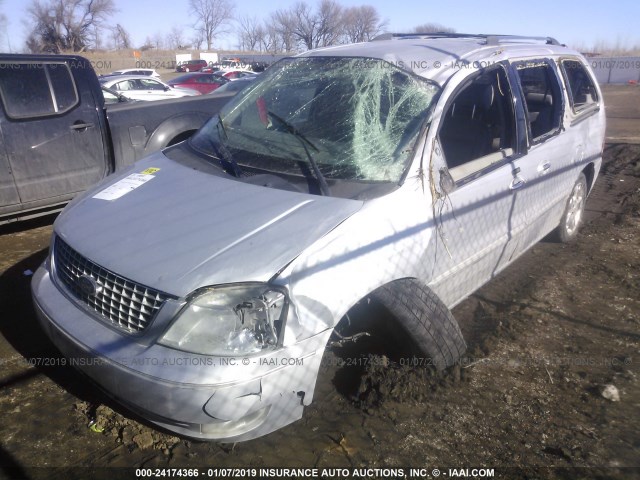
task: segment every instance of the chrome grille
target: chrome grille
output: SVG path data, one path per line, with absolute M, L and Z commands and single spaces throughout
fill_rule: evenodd
M 55 270 L 57 277 L 72 293 L 77 300 L 90 308 L 115 325 L 129 332 L 136 332 L 144 330 L 152 320 L 163 304 L 170 296 L 125 278 L 106 269 L 90 261 L 74 250 L 61 239 L 56 236 L 54 246 L 54 256 Z M 79 279 L 84 276 L 90 276 L 101 287 L 97 293 L 89 294 L 82 290 Z

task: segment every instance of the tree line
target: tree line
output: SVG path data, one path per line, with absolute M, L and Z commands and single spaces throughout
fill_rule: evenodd
M 265 18 L 247 15 L 237 17 L 235 3 L 231 0 L 189 0 L 188 7 L 193 22 L 189 29 L 174 26 L 167 32 L 158 32 L 147 37 L 142 45 L 133 45 L 130 33 L 120 24 L 110 24 L 110 18 L 118 11 L 113 0 L 32 0 L 27 11 L 30 31 L 26 41 L 26 49 L 33 53 L 81 52 L 88 50 L 137 48 L 142 50 L 155 49 L 214 49 L 220 38 L 235 34 L 238 50 L 268 53 L 289 53 L 339 44 L 367 41 L 386 30 L 388 21 L 381 18 L 375 7 L 368 5 L 345 7 L 336 0 L 320 0 L 314 5 L 301 0 L 287 8 L 275 10 Z M 427 33 L 437 31 L 455 31 L 434 23 L 429 23 L 415 27 L 413 31 Z M 3 18 L 0 14 L 0 24 Z

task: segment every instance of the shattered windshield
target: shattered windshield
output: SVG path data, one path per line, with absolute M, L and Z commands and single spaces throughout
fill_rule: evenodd
M 217 159 L 236 176 L 245 169 L 251 168 L 278 174 L 312 176 L 327 187 L 334 181 L 399 182 L 412 154 L 416 139 L 438 87 L 408 73 L 385 61 L 366 58 L 328 57 L 302 57 L 283 60 L 266 71 L 263 76 L 235 97 L 191 139 L 191 146 Z

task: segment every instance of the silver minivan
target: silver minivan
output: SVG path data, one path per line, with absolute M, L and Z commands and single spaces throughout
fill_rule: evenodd
M 450 310 L 552 230 L 562 242 L 575 239 L 587 197 L 601 166 L 605 121 L 601 92 L 584 57 L 549 38 L 448 34 L 389 34 L 370 42 L 315 50 L 278 62 L 234 98 L 191 139 L 140 161 L 127 171 L 112 176 L 73 201 L 56 221 L 48 259 L 35 275 L 32 284 L 35 305 L 43 328 L 60 350 L 112 397 L 156 424 L 186 437 L 232 442 L 259 437 L 298 419 L 312 398 L 323 353 L 336 326 L 358 302 L 374 297 L 390 311 L 398 328 L 429 363 L 441 369 L 455 364 L 467 346 Z

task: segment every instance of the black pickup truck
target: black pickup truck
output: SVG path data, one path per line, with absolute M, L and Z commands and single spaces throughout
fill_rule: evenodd
M 152 152 L 186 139 L 222 107 L 229 97 L 205 95 L 150 102 L 106 103 L 99 81 L 89 61 L 79 56 L 0 54 L 0 183 L 0 224 L 19 219 L 30 218 L 61 209 L 72 197 L 111 173 Z

